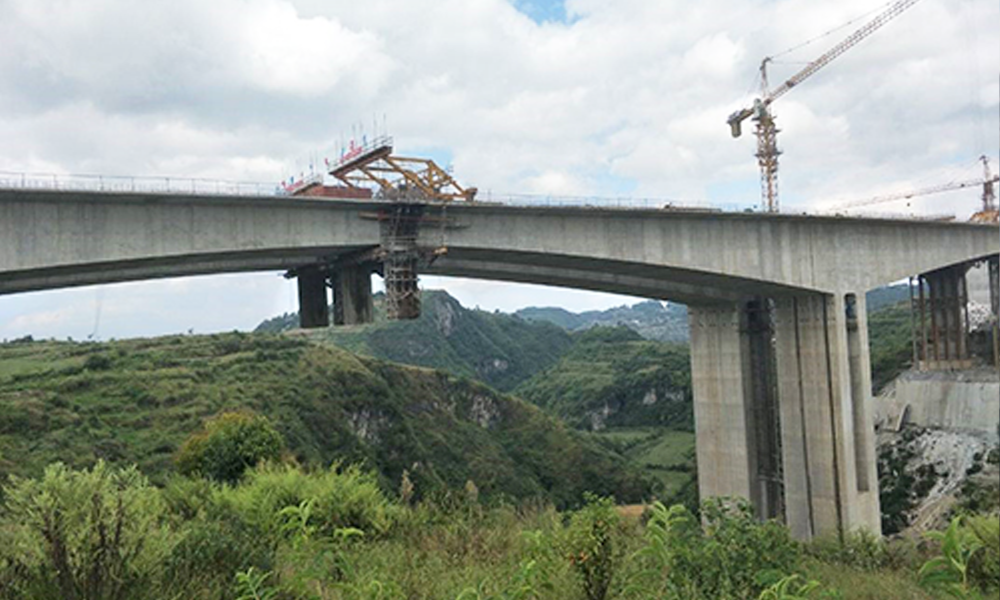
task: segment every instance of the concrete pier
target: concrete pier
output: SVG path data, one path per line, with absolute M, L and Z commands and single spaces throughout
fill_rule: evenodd
M 830 295 L 814 294 L 774 299 L 773 306 L 757 301 L 741 304 L 691 308 L 691 348 L 699 485 L 701 496 L 741 496 L 751 500 L 760 518 L 783 518 L 798 539 L 864 528 L 879 534 L 880 526 L 864 294 Z
M 319 328 L 329 326 L 329 307 L 326 280 L 326 276 L 317 265 L 300 266 L 296 271 L 298 285 L 300 328 Z
M 343 267 L 333 272 L 331 276 L 331 282 L 333 290 L 333 297 L 334 325 L 351 325 L 371 323 L 373 319 L 373 300 L 371 282 L 372 266 L 360 264 L 349 267 Z
M 691 353 L 699 491 L 702 497 L 715 496 L 738 496 L 755 500 L 757 466 L 753 432 L 748 347 L 746 336 L 741 332 L 744 313 L 737 304 L 705 307 L 689 306 Z
M 866 319 L 863 294 L 833 295 L 814 294 L 775 299 L 775 339 L 778 391 L 781 414 L 784 485 L 787 523 L 795 537 L 804 539 L 863 528 L 877 534 L 881 531 L 876 476 L 874 431 L 872 417 Z

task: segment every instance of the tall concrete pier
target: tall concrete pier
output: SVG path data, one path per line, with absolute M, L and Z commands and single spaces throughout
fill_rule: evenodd
M 692 376 L 694 393 L 699 487 L 702 496 L 743 496 L 752 501 L 760 518 L 784 517 L 796 538 L 807 539 L 819 534 L 865 528 L 878 534 L 880 527 L 864 294 L 835 295 L 811 294 L 775 298 L 769 310 L 764 311 L 757 302 L 690 309 Z M 771 327 L 753 326 L 770 312 Z

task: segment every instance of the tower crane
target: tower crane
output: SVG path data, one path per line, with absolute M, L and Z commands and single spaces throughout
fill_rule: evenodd
M 983 154 L 979 159 L 983 164 L 984 174 L 982 184 L 983 188 L 982 195 L 982 209 L 973 215 L 970 220 L 974 222 L 991 223 L 996 223 L 1000 222 L 1000 211 L 997 206 L 994 186 L 1000 179 L 1000 177 L 991 174 L 988 158 Z
M 742 122 L 751 116 L 756 125 L 757 149 L 756 155 L 761 171 L 761 186 L 762 200 L 766 205 L 769 212 L 778 212 L 778 188 L 777 183 L 778 157 L 781 152 L 777 149 L 776 136 L 778 132 L 770 106 L 773 102 L 828 64 L 833 60 L 870 35 L 886 23 L 920 0 L 898 0 L 880 14 L 802 69 L 772 91 L 768 89 L 767 65 L 772 61 L 772 57 L 765 57 L 760 66 L 761 89 L 760 95 L 749 108 L 744 108 L 733 113 L 727 119 L 733 137 L 739 137 L 742 132 Z
M 832 209 L 836 211 L 840 211 L 926 195 L 968 188 L 982 187 L 982 209 L 974 214 L 969 220 L 975 222 L 994 223 L 998 222 L 998 212 L 994 187 L 1000 180 L 1000 176 L 993 174 L 990 169 L 988 157 L 984 155 L 979 157 L 984 169 L 982 178 L 950 182 L 910 191 L 888 194 L 839 204 Z

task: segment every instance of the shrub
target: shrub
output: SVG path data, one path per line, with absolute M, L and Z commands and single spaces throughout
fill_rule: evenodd
M 572 515 L 568 533 L 567 548 L 569 559 L 574 569 L 582 580 L 584 590 L 588 600 L 602 600 L 607 596 L 620 556 L 614 537 L 619 518 L 612 498 L 599 498 L 587 493 L 585 506 Z
M 163 504 L 159 494 L 135 468 L 114 469 L 99 461 L 92 470 L 72 471 L 59 462 L 49 466 L 40 480 L 12 478 L 5 502 L 6 508 L 0 521 L 0 552 L 3 556 L 4 578 L 3 595 L 14 598 L 35 597 L 81 600 L 145 598 L 158 586 L 163 558 L 171 550 L 172 538 L 163 521 Z
M 866 529 L 860 529 L 846 534 L 842 537 L 832 535 L 815 539 L 806 548 L 808 553 L 825 562 L 838 563 L 857 569 L 865 571 L 875 571 L 885 567 L 889 564 L 891 557 L 886 544 L 882 539 Z
M 932 531 L 925 534 L 927 538 L 939 543 L 941 554 L 929 560 L 921 567 L 919 574 L 921 587 L 937 590 L 956 598 L 972 598 L 973 588 L 970 579 L 970 568 L 973 559 L 983 547 L 983 543 L 975 532 L 962 524 L 963 517 L 954 517 L 945 531 Z
M 981 550 L 970 559 L 968 576 L 970 582 L 984 592 L 1000 592 L 1000 515 L 990 515 L 970 516 L 965 519 L 965 524 L 970 532 L 977 538 L 982 545 Z
M 267 418 L 247 412 L 224 412 L 208 420 L 201 431 L 188 438 L 179 450 L 176 459 L 179 470 L 184 474 L 204 476 L 221 482 L 234 483 L 240 479 L 247 468 L 252 467 L 264 460 L 277 460 L 283 448 L 282 436 L 275 430 Z
M 179 526 L 180 539 L 165 562 L 166 579 L 171 598 L 228 598 L 232 585 L 233 573 L 251 568 L 268 570 L 274 566 L 275 548 L 264 539 L 260 530 L 242 521 L 236 513 L 217 506 L 210 506 L 207 512 Z
M 249 472 L 239 487 L 223 487 L 218 495 L 217 502 L 234 511 L 246 523 L 255 527 L 275 541 L 281 537 L 285 521 L 280 513 L 284 508 L 299 506 L 304 502 L 310 503 L 309 524 L 319 536 L 333 537 L 337 529 L 356 528 L 368 534 L 382 534 L 389 528 L 393 508 L 379 487 L 376 475 L 354 466 L 343 468 L 336 464 L 326 470 L 309 473 L 291 465 L 266 465 Z
M 646 546 L 639 554 L 646 564 L 642 579 L 645 590 L 657 590 L 659 594 L 689 598 L 736 599 L 755 597 L 771 582 L 766 575 L 794 572 L 798 568 L 800 555 L 799 547 L 790 537 L 787 528 L 773 521 L 761 523 L 756 520 L 749 504 L 741 499 L 712 498 L 702 503 L 702 525 L 700 529 L 694 517 L 682 506 L 665 507 L 658 503 L 654 504 L 646 533 Z
M 88 356 L 84 363 L 84 368 L 93 371 L 99 371 L 108 370 L 112 365 L 112 361 L 110 356 L 103 353 L 93 354 Z

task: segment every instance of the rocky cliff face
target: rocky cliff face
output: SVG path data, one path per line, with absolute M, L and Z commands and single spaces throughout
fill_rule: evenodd
M 952 513 L 963 506 L 977 510 L 1000 508 L 1000 450 L 993 436 L 973 432 L 921 427 L 910 425 L 899 431 L 884 431 L 878 436 L 879 456 L 879 480 L 884 535 L 907 531 L 914 534 L 945 527 Z

